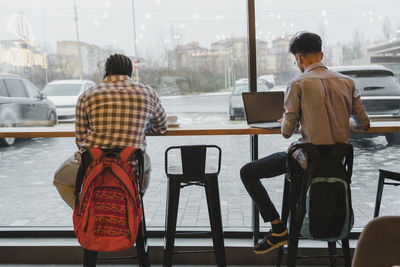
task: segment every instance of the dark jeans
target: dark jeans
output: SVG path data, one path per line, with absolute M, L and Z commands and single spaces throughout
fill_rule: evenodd
M 242 167 L 240 171 L 241 179 L 247 191 L 257 206 L 264 221 L 269 222 L 281 218 L 270 198 L 265 188 L 261 182 L 260 179 L 273 177 L 287 173 L 286 161 L 287 161 L 287 152 L 277 152 L 261 159 L 249 163 Z M 292 159 L 295 164 L 294 165 L 297 169 L 301 169 L 296 160 Z

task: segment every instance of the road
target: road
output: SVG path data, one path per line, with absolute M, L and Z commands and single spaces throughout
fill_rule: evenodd
M 0 158 L 2 163 L 0 167 L 0 226 L 72 226 L 72 211 L 61 199 L 52 183 L 53 175 L 58 166 L 76 150 L 73 138 L 36 138 L 19 141 L 14 147 L 0 148 Z M 249 161 L 249 136 L 206 136 L 170 137 L 154 136 L 148 138 L 148 151 L 152 160 L 152 176 L 150 186 L 145 196 L 146 218 L 149 226 L 164 226 L 165 217 L 166 179 L 164 172 L 164 153 L 166 148 L 173 145 L 192 144 L 215 144 L 221 147 L 223 152 L 222 169 L 219 177 L 220 195 L 224 229 L 240 229 L 251 226 L 251 201 L 240 180 L 239 173 L 240 167 Z M 399 165 L 398 152 L 399 147 L 386 145 L 384 136 L 367 139 L 355 139 L 351 141 L 355 149 L 355 157 L 352 187 L 353 205 L 356 218 L 354 227 L 362 227 L 372 218 L 378 177 L 378 168 L 395 168 Z M 169 115 L 178 115 L 178 122 L 183 125 L 218 124 L 232 124 L 245 123 L 241 121 L 228 121 L 228 93 L 197 96 L 185 96 L 173 98 L 163 98 L 162 102 Z M 205 194 L 199 186 L 182 189 L 178 217 L 178 226 L 209 226 Z M 259 137 L 259 153 L 260 157 L 276 152 L 285 150 L 298 136 L 286 140 L 277 134 Z M 385 186 L 381 214 L 398 214 L 400 210 L 397 188 Z M 264 179 L 263 183 L 280 210 L 283 176 L 272 179 Z

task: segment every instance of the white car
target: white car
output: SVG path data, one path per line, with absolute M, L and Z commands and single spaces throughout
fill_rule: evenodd
M 84 91 L 95 85 L 95 83 L 89 80 L 58 80 L 50 82 L 44 87 L 43 92 L 48 96 L 46 97 L 55 104 L 59 121 L 75 121 L 75 110 L 78 98 Z

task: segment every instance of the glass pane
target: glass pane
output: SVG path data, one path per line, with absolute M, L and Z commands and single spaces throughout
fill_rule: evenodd
M 39 96 L 39 92 L 38 88 L 31 83 L 31 82 L 24 80 L 23 81 L 30 97 L 32 98 L 37 97 Z
M 168 115 L 177 117 L 169 127 L 213 127 L 245 125 L 243 112 L 238 116 L 232 113 L 231 98 L 235 81 L 248 79 L 247 18 L 247 2 L 242 0 L 224 0 L 205 3 L 201 2 L 171 0 L 133 1 L 95 1 L 91 0 L 71 1 L 37 1 L 17 0 L 5 7 L 0 17 L 7 22 L 9 30 L 0 30 L 0 54 L 15 53 L 16 57 L 0 58 L 1 72 L 12 73 L 28 80 L 41 89 L 44 99 L 38 99 L 42 113 L 46 113 L 47 119 L 34 117 L 40 113 L 30 105 L 22 114 L 13 113 L 20 121 L 29 123 L 8 123 L 4 126 L 36 126 L 43 121 L 54 122 L 54 115 L 59 121 L 54 130 L 65 127 L 73 131 L 76 101 L 79 93 L 77 84 L 92 81 L 99 85 L 103 80 L 106 59 L 112 54 L 121 53 L 129 56 L 133 63 L 132 81 L 148 84 L 156 90 Z M 1 203 L 8 211 L 0 215 L 5 218 L 0 225 L 19 225 L 32 226 L 71 225 L 71 210 L 61 199 L 52 183 L 53 175 L 58 166 L 77 149 L 72 138 L 38 138 L 22 140 L 7 138 L 0 150 L 6 158 L 16 160 L 4 172 L 8 193 L 23 188 L 26 193 L 25 201 L 18 200 L 17 194 L 9 199 L 4 196 Z M 223 160 L 230 160 L 220 173 L 220 190 L 224 227 L 248 227 L 251 223 L 249 209 L 244 212 L 241 199 L 230 193 L 234 191 L 246 198 L 245 206 L 252 205 L 244 192 L 239 176 L 239 169 L 249 158 L 249 147 L 248 136 L 201 137 L 148 137 L 148 149 L 152 162 L 152 180 L 145 198 L 146 217 L 150 226 L 164 227 L 165 217 L 166 179 L 164 172 L 164 152 L 167 147 L 180 144 L 217 144 L 223 148 Z M 204 191 L 198 188 L 189 188 L 183 192 L 181 206 L 187 210 L 177 225 L 181 227 L 208 226 L 208 218 Z M 240 150 L 240 154 L 233 157 L 235 150 Z M 248 88 L 248 82 L 243 82 L 244 88 Z M 267 85 L 261 80 L 260 87 Z
M 3 97 L 8 97 L 7 91 L 3 82 L 4 81 L 0 81 L 0 96 Z
M 400 87 L 399 83 L 400 61 L 398 56 L 399 28 L 398 17 L 395 10 L 400 6 L 399 2 L 383 3 L 378 3 L 374 0 L 363 0 L 349 1 L 341 0 L 332 2 L 320 1 L 288 1 L 274 2 L 258 0 L 256 4 L 257 66 L 257 77 L 269 77 L 274 83 L 272 90 L 285 90 L 288 82 L 301 74 L 295 62 L 295 58 L 288 51 L 290 41 L 296 32 L 303 31 L 310 31 L 318 34 L 322 37 L 324 55 L 322 62 L 330 69 L 351 77 L 354 81 L 359 92 L 366 110 L 372 121 L 389 121 L 398 120 L 400 116 Z M 397 153 L 392 145 L 398 142 L 400 135 L 396 133 L 381 133 L 379 134 L 351 134 L 350 143 L 354 144 L 355 154 L 354 169 L 352 181 L 352 196 L 356 228 L 364 227 L 367 222 L 372 219 L 378 180 L 378 168 L 386 168 L 396 170 L 395 166 L 399 163 Z M 265 179 L 264 183 L 270 193 L 274 203 L 281 204 L 282 177 L 275 179 Z M 262 143 L 269 139 L 274 146 L 274 151 L 285 151 L 290 144 L 300 137 L 296 134 L 291 139 L 287 140 L 279 136 L 274 137 L 264 136 L 260 137 Z M 385 214 L 393 214 L 390 209 L 396 210 L 398 205 L 395 199 L 395 191 L 385 187 L 386 198 L 382 203 Z M 270 154 L 271 150 L 268 145 L 260 145 L 260 156 Z
M 7 89 L 9 93 L 10 97 L 27 97 L 27 95 L 24 87 L 21 80 L 13 79 L 6 79 L 5 82 Z

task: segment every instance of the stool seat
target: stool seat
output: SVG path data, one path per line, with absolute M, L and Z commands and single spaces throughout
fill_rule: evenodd
M 179 146 L 169 147 L 165 153 L 165 171 L 168 179 L 166 216 L 164 254 L 164 267 L 172 267 L 173 254 L 201 252 L 211 252 L 215 253 L 216 262 L 218 267 L 226 267 L 226 260 L 223 234 L 221 213 L 218 184 L 218 176 L 221 164 L 221 150 L 218 146 L 212 145 L 200 145 L 196 146 Z M 176 226 L 179 200 L 181 188 L 192 185 L 203 186 L 205 190 L 214 249 L 210 251 L 174 251 L 174 244 L 176 232 Z M 206 172 L 206 162 L 207 150 L 218 150 L 218 159 L 216 168 L 211 168 L 212 172 Z M 170 152 L 175 150 L 180 152 L 181 165 L 177 166 L 169 166 L 169 162 L 168 157 Z
M 389 170 L 379 169 L 379 178 L 378 182 L 376 199 L 374 213 L 374 218 L 379 216 L 380 209 L 382 196 L 383 192 L 383 186 L 386 185 L 391 185 L 396 186 L 400 185 L 400 171 L 398 172 L 397 172 L 393 170 Z M 385 179 L 389 179 L 395 181 L 399 181 L 397 182 L 385 182 Z

